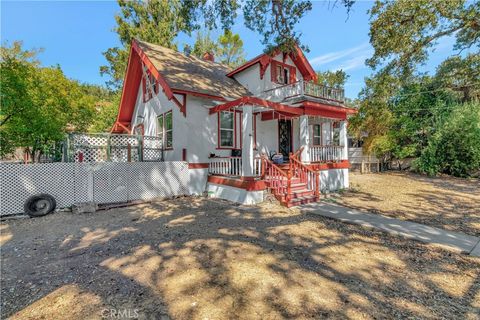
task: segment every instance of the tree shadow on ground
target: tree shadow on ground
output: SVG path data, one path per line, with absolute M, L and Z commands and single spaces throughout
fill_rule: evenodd
M 480 200 L 480 184 L 475 180 L 468 180 L 448 177 L 433 178 L 410 173 L 389 172 L 381 174 L 369 175 L 367 177 L 361 176 L 358 183 L 360 190 L 343 194 L 338 202 L 349 207 L 386 215 L 392 217 L 416 222 L 452 231 L 461 232 L 476 236 L 480 236 L 480 210 L 478 204 Z
M 136 310 L 141 318 L 276 318 L 332 317 L 337 318 L 439 318 L 476 318 L 480 307 L 480 262 L 474 258 L 458 255 L 373 231 L 270 204 L 254 207 L 240 207 L 223 201 L 184 198 L 86 215 L 58 214 L 38 219 L 10 222 L 6 231 L 12 236 L 2 245 L 2 317 L 35 318 L 45 314 L 67 318 L 91 316 L 100 317 L 105 310 Z

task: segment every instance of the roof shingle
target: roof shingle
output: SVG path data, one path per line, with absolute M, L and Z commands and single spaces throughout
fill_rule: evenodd
M 158 71 L 172 89 L 189 91 L 216 96 L 220 96 L 229 99 L 236 99 L 245 96 L 251 95 L 246 88 L 234 79 L 228 77 L 227 75 L 231 70 L 229 67 L 222 64 L 204 60 L 193 56 L 187 56 L 177 51 L 153 44 L 136 40 L 139 46 L 148 57 Z

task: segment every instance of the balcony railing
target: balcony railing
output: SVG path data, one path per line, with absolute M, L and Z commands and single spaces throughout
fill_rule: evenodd
M 311 146 L 309 152 L 310 150 L 310 162 L 335 162 L 343 160 L 347 160 L 346 159 L 343 153 L 344 147 L 342 146 L 329 145 L 325 146 Z
M 291 84 L 281 86 L 268 90 L 264 91 L 261 97 L 268 100 L 279 102 L 294 98 L 310 97 L 330 100 L 343 103 L 345 99 L 344 94 L 344 88 L 332 88 L 309 81 L 300 80 Z
M 208 170 L 209 174 L 217 175 L 230 176 L 243 176 L 242 159 L 241 157 L 213 157 L 215 158 L 210 158 Z M 254 160 L 254 176 L 260 176 L 262 168 L 262 162 L 261 158 L 257 157 Z

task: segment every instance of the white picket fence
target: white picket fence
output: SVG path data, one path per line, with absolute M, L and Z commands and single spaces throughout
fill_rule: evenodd
M 93 201 L 99 203 L 124 202 L 134 200 L 145 200 L 158 197 L 163 198 L 189 194 L 189 186 L 190 178 L 187 162 L 173 161 L 171 162 L 136 162 L 126 163 L 107 162 L 90 164 L 86 163 L 50 163 L 28 164 L 14 164 L 0 163 L 0 216 L 22 213 L 25 200 L 32 195 L 46 192 L 56 198 L 57 208 L 68 207 L 77 202 Z

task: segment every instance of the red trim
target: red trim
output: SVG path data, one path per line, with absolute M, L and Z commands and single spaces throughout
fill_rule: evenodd
M 172 89 L 174 93 L 185 94 L 210 99 L 210 100 L 227 101 L 226 99 L 220 96 L 216 96 L 202 93 L 184 90 L 176 89 Z
M 288 54 L 302 75 L 304 80 L 312 80 L 316 81 L 317 79 L 316 73 L 308 61 L 300 48 L 296 45 L 295 52 Z M 272 56 L 265 54 L 261 54 L 235 69 L 226 75 L 230 77 L 252 66 L 257 63 L 260 63 L 260 78 L 262 79 L 265 72 L 264 69 L 262 74 L 262 68 L 266 69 L 266 66 L 271 62 Z M 278 54 L 278 50 L 274 50 L 272 54 L 274 56 Z
M 222 104 L 209 109 L 209 114 L 213 114 L 221 111 L 228 110 L 237 106 L 245 104 L 255 105 L 259 106 L 273 109 L 280 112 L 284 112 L 289 113 L 295 115 L 303 115 L 303 110 L 278 103 L 262 99 L 256 97 L 244 96 L 244 97 Z
M 240 131 L 239 129 L 240 133 L 239 132 L 240 139 L 240 149 L 242 149 L 243 143 L 243 113 L 241 113 L 240 116 Z
M 191 169 L 207 169 L 209 167 L 209 163 L 188 163 L 188 168 Z
M 266 190 L 266 183 L 262 180 L 239 179 L 234 179 L 216 176 L 208 176 L 208 182 L 211 183 L 229 186 L 237 188 L 244 189 L 247 191 L 257 191 Z
M 313 163 L 306 166 L 310 168 L 310 169 L 318 171 L 321 170 L 340 169 L 346 169 L 350 168 L 350 165 L 349 160 L 341 160 L 340 162 L 322 163 Z
M 236 110 L 234 110 L 234 132 L 233 130 L 234 136 L 234 147 L 238 146 L 237 145 L 237 124 L 238 118 L 237 120 Z M 241 144 L 241 133 L 240 135 L 240 146 Z M 241 126 L 240 127 L 241 129 Z
M 158 83 L 162 88 L 168 100 L 172 100 L 182 111 L 182 105 L 173 95 L 172 91 L 165 80 L 158 71 L 148 57 L 143 51 L 135 39 L 132 40 L 132 41 L 124 84 L 122 91 L 122 95 L 116 122 L 110 132 L 123 132 L 122 127 L 118 124 L 125 123 L 130 124 L 132 119 L 139 88 L 143 78 L 142 63 L 146 66 L 148 71 L 154 76 Z

